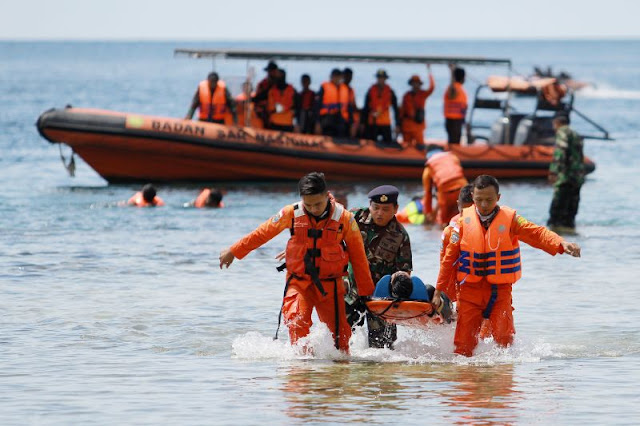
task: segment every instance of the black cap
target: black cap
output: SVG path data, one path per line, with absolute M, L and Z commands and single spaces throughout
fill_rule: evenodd
M 368 194 L 368 198 L 372 201 L 379 204 L 397 204 L 398 194 L 399 196 L 399 190 L 395 186 L 389 185 L 382 185 L 371 190 Z
M 275 61 L 269 61 L 267 67 L 264 68 L 264 72 L 265 71 L 277 70 L 278 68 L 278 67 Z

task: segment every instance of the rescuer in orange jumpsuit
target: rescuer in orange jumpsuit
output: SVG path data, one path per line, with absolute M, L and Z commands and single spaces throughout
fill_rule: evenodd
M 442 262 L 453 231 L 461 214 L 464 209 L 473 205 L 473 184 L 467 184 L 459 192 L 457 203 L 459 213 L 451 219 L 448 225 L 443 230 L 441 235 L 440 264 Z M 456 302 L 458 298 L 458 290 L 455 279 L 452 279 L 446 287 L 442 288 L 442 292 L 446 294 L 452 302 Z
M 444 151 L 439 145 L 429 145 L 427 148 L 427 159 L 422 177 L 424 195 L 422 200 L 426 222 L 434 222 L 434 214 L 432 206 L 432 191 L 434 184 L 437 190 L 437 215 L 435 218 L 435 223 L 445 226 L 457 212 L 457 201 L 459 192 L 461 188 L 468 184 L 467 180 L 464 176 L 463 170 L 459 159 L 451 151 Z
M 165 206 L 164 202 L 161 198 L 157 196 L 157 192 L 154 186 L 150 184 L 146 184 L 142 189 L 142 190 L 133 195 L 127 202 L 127 205 L 138 207 L 148 207 Z
M 194 95 L 190 108 L 184 119 L 191 119 L 196 109 L 199 109 L 199 120 L 221 124 L 225 124 L 225 119 L 231 112 L 233 124 L 237 124 L 237 118 L 234 101 L 224 82 L 220 80 L 217 72 L 211 72 L 206 80 L 201 81 Z
M 295 344 L 299 339 L 308 335 L 312 324 L 311 316 L 314 306 L 320 320 L 327 325 L 333 335 L 336 348 L 348 353 L 351 329 L 346 317 L 344 300 L 345 290 L 342 277 L 347 275 L 348 261 L 352 265 L 360 296 L 370 296 L 374 289 L 361 234 L 352 214 L 333 199 L 326 189 L 325 174 L 314 172 L 303 177 L 298 184 L 301 201 L 295 204 L 286 206 L 270 219 L 220 254 L 220 268 L 230 265 L 236 257 L 240 259 L 288 228 L 292 234 L 285 251 L 287 275 L 284 299 L 281 312 L 288 327 L 291 343 Z
M 364 106 L 361 113 L 361 125 L 367 138 L 381 143 L 387 146 L 398 146 L 397 142 L 392 136 L 390 108 L 393 110 L 396 123 L 395 130 L 396 137 L 400 132 L 402 118 L 399 113 L 396 94 L 386 82 L 389 77 L 385 70 L 379 69 L 375 75 L 377 82 L 369 88 L 365 98 Z
M 424 132 L 426 128 L 426 117 L 425 106 L 427 98 L 433 93 L 435 86 L 435 82 L 431 70 L 430 65 L 426 64 L 429 71 L 429 87 L 426 91 L 421 89 L 423 83 L 418 75 L 414 75 L 409 79 L 408 83 L 413 89 L 404 94 L 401 107 L 403 143 L 405 147 L 413 146 L 420 147 L 424 146 Z
M 531 223 L 511 209 L 497 204 L 500 198 L 498 181 L 493 176 L 481 175 L 474 182 L 473 199 L 475 205 L 465 209 L 453 230 L 442 262 L 432 302 L 435 306 L 440 305 L 440 294 L 455 278 L 460 288 L 458 303 L 458 319 L 454 339 L 455 353 L 471 357 L 478 341 L 478 335 L 484 317 L 490 321 L 492 335 L 497 344 L 505 347 L 512 344 L 515 331 L 512 310 L 512 285 L 521 277 L 521 267 L 519 239 L 552 255 L 566 253 L 580 258 L 580 248 L 577 244 L 568 242 L 544 227 Z
M 445 91 L 444 100 L 444 109 L 445 125 L 448 136 L 448 144 L 459 144 L 462 134 L 462 128 L 464 124 L 468 105 L 468 101 L 466 92 L 463 86 L 465 79 L 465 70 L 461 68 L 456 67 L 455 64 L 450 64 L 451 76 L 451 82 Z

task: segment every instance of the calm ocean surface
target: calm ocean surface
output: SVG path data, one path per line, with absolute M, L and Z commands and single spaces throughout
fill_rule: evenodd
M 640 420 L 640 285 L 640 217 L 637 213 L 640 139 L 640 41 L 458 41 L 388 42 L 198 43 L 0 42 L 0 327 L 0 424 L 322 424 L 327 423 L 428 424 L 638 424 Z M 524 276 L 514 289 L 516 340 L 512 349 L 498 349 L 490 342 L 482 342 L 472 360 L 452 356 L 453 327 L 443 326 L 424 333 L 401 329 L 396 351 L 367 349 L 363 333 L 354 334 L 351 357 L 335 353 L 326 329 L 315 327 L 310 338 L 317 356 L 304 358 L 289 347 L 285 331 L 283 340 L 273 341 L 284 277 L 276 272 L 274 256 L 285 246 L 284 234 L 225 271 L 218 270 L 217 253 L 296 198 L 295 183 L 225 183 L 227 208 L 208 212 L 181 207 L 196 196 L 199 186 L 159 186 L 159 193 L 168 206 L 156 209 L 117 208 L 114 203 L 128 198 L 138 186 L 110 186 L 80 160 L 75 178 L 68 177 L 60 162 L 58 148 L 41 139 L 33 123 L 45 109 L 70 105 L 180 117 L 185 115 L 195 88 L 212 66 L 211 61 L 173 58 L 173 47 L 211 48 L 217 46 L 329 51 L 464 55 L 513 58 L 515 71 L 529 72 L 533 65 L 550 65 L 596 85 L 577 95 L 576 107 L 609 129 L 616 141 L 587 141 L 585 150 L 598 166 L 583 187 L 575 240 L 583 247 L 583 258 L 553 257 L 525 246 L 523 250 Z M 552 190 L 545 182 L 503 182 L 501 201 L 534 222 L 545 223 Z M 415 274 L 432 283 L 438 274 L 439 232 L 411 227 Z M 444 137 L 441 96 L 448 76 L 444 66 L 433 66 L 437 88 L 427 107 L 430 137 Z M 285 63 L 290 81 L 297 85 L 301 73 L 310 72 L 315 89 L 336 63 Z M 365 204 L 367 191 L 380 182 L 340 183 L 328 178 L 331 187 L 347 190 L 350 208 Z M 393 65 L 386 67 L 398 96 L 404 93 L 409 75 L 424 72 L 422 67 Z M 352 64 L 360 104 L 377 66 Z M 247 63 L 217 61 L 216 68 L 229 83 L 238 83 Z M 505 71 L 499 68 L 468 67 L 470 91 L 489 74 Z M 401 205 L 420 190 L 419 182 L 394 182 L 402 189 Z M 256 62 L 259 77 L 265 63 Z M 576 119 L 575 128 L 589 130 Z

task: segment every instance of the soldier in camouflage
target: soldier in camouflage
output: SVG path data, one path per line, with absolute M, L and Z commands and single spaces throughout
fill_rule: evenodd
M 405 271 L 409 273 L 412 271 L 412 256 L 409 236 L 404 227 L 395 218 L 398 208 L 397 200 L 398 196 L 398 189 L 390 185 L 383 185 L 372 190 L 368 195 L 370 202 L 369 208 L 351 209 L 361 232 L 373 281 L 376 284 L 383 276 L 392 274 L 398 271 Z M 367 312 L 366 316 L 368 328 L 369 346 L 379 348 L 387 347 L 391 348 L 397 337 L 396 325 L 387 323 L 378 317 L 373 316 Z M 357 287 L 350 270 L 350 288 L 345 297 L 348 319 L 352 327 L 356 325 L 363 325 L 366 311 L 364 304 L 357 296 Z
M 550 217 L 547 224 L 550 228 L 560 231 L 572 231 L 575 227 L 575 217 L 577 213 L 580 197 L 580 190 L 584 181 L 583 140 L 581 136 L 569 127 L 569 117 L 564 113 L 559 113 L 554 117 L 553 124 L 556 134 L 555 147 L 549 173 L 549 180 L 554 186 L 554 194 L 550 209 Z

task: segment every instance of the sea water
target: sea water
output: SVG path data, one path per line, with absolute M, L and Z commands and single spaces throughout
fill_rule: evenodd
M 640 151 L 640 41 L 425 41 L 407 42 L 201 43 L 0 42 L 0 168 L 0 424 L 309 424 L 332 423 L 413 424 L 638 424 L 640 417 L 640 285 L 640 219 L 636 212 Z M 91 107 L 177 117 L 185 116 L 197 84 L 214 67 L 235 88 L 250 65 L 261 75 L 262 62 L 196 60 L 172 57 L 174 47 L 211 48 L 217 46 L 248 48 L 479 56 L 512 58 L 515 72 L 527 73 L 535 65 L 550 65 L 594 84 L 576 96 L 576 108 L 607 127 L 616 141 L 586 141 L 585 151 L 598 165 L 583 187 L 575 241 L 582 246 L 582 259 L 554 256 L 523 246 L 523 277 L 514 287 L 516 338 L 512 348 L 500 349 L 489 340 L 480 343 L 472 359 L 452 355 L 454 325 L 419 331 L 400 328 L 395 351 L 367 348 L 363 330 L 354 333 L 349 357 L 334 350 L 327 328 L 316 322 L 307 343 L 315 349 L 313 357 L 291 347 L 284 327 L 273 341 L 284 283 L 274 258 L 287 243 L 283 234 L 226 270 L 218 269 L 218 253 L 297 197 L 295 182 L 215 183 L 226 191 L 224 210 L 196 210 L 182 207 L 197 195 L 200 186 L 157 186 L 166 207 L 154 209 L 121 208 L 116 201 L 127 199 L 140 185 L 109 185 L 79 159 L 75 179 L 68 176 L 59 159 L 59 148 L 40 137 L 34 125 L 38 115 L 50 107 Z M 553 189 L 543 181 L 504 181 L 501 201 L 535 223 L 545 223 Z M 432 284 L 438 275 L 439 231 L 410 226 L 415 275 Z M 327 176 L 330 187 L 346 192 L 350 208 L 367 204 L 366 193 L 377 184 L 392 183 L 401 189 L 401 206 L 421 191 L 419 182 L 338 182 Z M 443 138 L 442 98 L 449 74 L 445 66 L 432 66 L 437 86 L 427 105 L 428 137 Z M 334 67 L 346 64 L 282 62 L 293 84 L 307 71 L 316 89 Z M 426 75 L 423 66 L 389 65 L 390 83 L 401 98 L 410 74 Z M 360 107 L 378 64 L 351 64 Z M 490 74 L 506 72 L 504 67 L 467 67 L 469 93 Z M 592 134 L 587 124 L 576 119 L 575 128 Z

